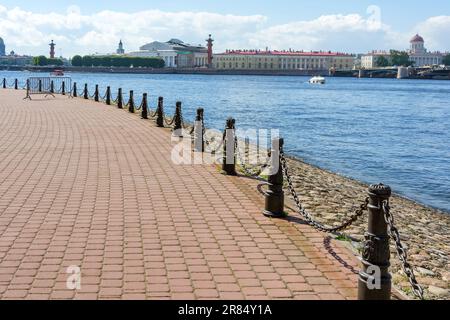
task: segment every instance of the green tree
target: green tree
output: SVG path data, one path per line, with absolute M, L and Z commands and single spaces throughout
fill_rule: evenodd
M 83 56 L 82 61 L 82 65 L 87 67 L 91 67 L 93 63 L 92 62 L 93 56 Z
M 83 58 L 79 55 L 75 55 L 72 59 L 71 61 L 72 65 L 72 66 L 81 67 L 83 64 Z
M 392 65 L 397 66 L 403 66 L 407 67 L 409 66 L 413 66 L 414 62 L 409 59 L 410 58 L 407 52 L 403 51 L 391 50 L 390 52 Z
M 48 63 L 47 58 L 44 56 L 35 56 L 37 57 L 33 57 L 33 64 L 37 66 L 46 66 Z
M 72 60 L 72 65 L 80 65 L 87 67 L 124 67 L 128 68 L 132 66 L 135 67 L 158 68 L 163 68 L 165 64 L 163 59 L 154 57 L 141 57 L 119 56 L 112 55 L 110 56 L 88 56 L 80 57 L 75 59 L 76 55 Z
M 444 56 L 443 60 L 443 64 L 447 66 L 450 66 L 450 54 L 446 54 L 448 55 Z
M 389 60 L 385 57 L 383 56 L 379 56 L 376 60 L 376 65 L 379 67 L 386 67 L 390 65 L 390 64 Z

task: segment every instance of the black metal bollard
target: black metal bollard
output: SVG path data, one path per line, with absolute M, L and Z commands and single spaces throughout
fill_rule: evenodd
M 3 78 L 2 85 L 3 89 L 6 89 L 7 85 L 6 84 L 6 78 Z
M 176 101 L 176 106 L 174 118 L 173 129 L 173 136 L 179 137 L 183 137 L 182 128 L 182 103 L 178 101 L 177 103 Z
M 94 100 L 96 102 L 100 101 L 99 100 L 99 85 L 97 85 L 99 84 L 95 85 Z
M 164 108 L 163 97 L 159 97 L 158 100 L 158 104 L 156 112 L 157 116 L 156 121 L 157 127 L 164 127 Z
M 88 85 L 89 84 L 85 83 L 84 88 L 84 99 L 89 99 L 88 90 Z
M 50 93 L 53 94 L 54 92 L 54 82 L 55 81 L 51 80 L 50 85 Z
M 63 81 L 62 84 L 61 90 L 61 94 L 64 95 L 66 94 L 65 81 Z
M 119 88 L 118 91 L 117 104 L 119 109 L 123 109 L 123 103 L 122 88 Z
M 38 84 L 38 92 L 42 92 L 42 81 L 43 80 L 39 79 Z
M 235 166 L 236 162 L 236 149 L 235 151 L 236 146 L 235 125 L 235 119 L 229 118 L 227 120 L 224 134 L 223 149 L 224 154 L 223 159 L 222 169 L 227 175 L 231 175 L 233 176 L 237 175 Z
M 23 99 L 30 99 L 31 101 L 30 88 L 30 81 L 28 78 L 26 81 L 26 97 Z
M 72 94 L 75 99 L 77 96 L 77 84 L 75 81 L 73 87 L 73 92 Z
M 199 108 L 198 110 L 197 108 L 197 113 L 194 126 L 194 151 L 197 152 L 204 152 L 205 148 L 204 147 L 204 110 L 203 108 Z
M 18 80 L 16 77 L 14 84 L 14 89 L 17 90 L 18 90 Z
M 268 217 L 279 218 L 284 216 L 284 203 L 283 180 L 283 173 L 280 154 L 283 148 L 284 143 L 284 139 L 280 138 L 276 138 L 272 140 L 271 155 L 271 164 L 270 168 L 271 172 L 268 178 L 268 189 L 265 194 L 265 209 L 263 212 L 264 215 Z
M 128 105 L 128 110 L 130 113 L 134 113 L 135 112 L 134 99 L 134 91 L 132 90 L 130 90 Z
M 106 102 L 105 100 L 106 105 L 111 105 L 111 91 L 110 86 L 107 87 L 106 96 Z
M 148 119 L 148 106 L 147 97 L 147 93 L 143 93 L 143 96 L 141 106 L 141 118 L 144 119 Z
M 362 256 L 362 269 L 359 274 L 358 287 L 358 300 L 390 300 L 391 296 L 391 276 L 389 272 L 390 260 L 389 238 L 387 225 L 382 208 L 382 202 L 389 199 L 391 195 L 391 187 L 381 184 L 376 185 L 371 185 L 368 190 L 369 197 L 368 214 L 368 230 L 365 236 L 365 241 Z

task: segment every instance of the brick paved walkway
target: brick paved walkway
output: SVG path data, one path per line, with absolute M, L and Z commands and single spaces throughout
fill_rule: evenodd
M 0 298 L 57 299 L 200 299 L 204 298 L 237 299 L 353 299 L 356 294 L 356 277 L 350 266 L 356 267 L 354 257 L 336 243 L 305 225 L 291 221 L 267 219 L 261 213 L 264 198 L 256 192 L 256 182 L 242 177 L 222 176 L 214 165 L 178 166 L 171 162 L 170 131 L 152 126 L 152 122 L 110 106 L 80 99 L 68 99 L 60 96 L 55 99 L 23 101 L 24 91 L 0 90 Z M 77 291 L 66 289 L 67 266 L 81 266 L 83 287 Z M 330 254 L 330 250 L 351 264 L 345 266 Z

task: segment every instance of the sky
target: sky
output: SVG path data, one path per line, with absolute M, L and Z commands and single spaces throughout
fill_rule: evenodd
M 363 0 L 269 0 L 148 0 L 46 1 L 0 0 L 0 35 L 5 41 L 7 53 L 12 50 L 19 54 L 48 55 L 48 43 L 53 39 L 57 45 L 56 52 L 58 56 L 70 57 L 76 54 L 111 53 L 115 51 L 119 40 L 123 40 L 126 51 L 138 50 L 140 46 L 152 41 L 166 41 L 172 38 L 177 38 L 192 44 L 203 44 L 210 33 L 215 40 L 214 52 L 222 52 L 228 49 L 264 49 L 327 50 L 352 53 L 365 53 L 373 50 L 408 49 L 410 37 L 418 33 L 424 36 L 428 50 L 450 51 L 450 0 L 411 1 Z

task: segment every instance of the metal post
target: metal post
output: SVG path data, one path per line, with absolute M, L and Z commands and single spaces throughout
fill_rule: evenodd
M 134 103 L 134 97 L 133 99 L 134 91 L 132 90 L 130 90 L 129 99 L 128 106 L 129 104 L 129 109 L 128 109 L 130 113 L 134 113 L 135 112 Z
M 3 89 L 6 89 L 6 78 L 3 78 L 2 85 Z
M 84 99 L 89 99 L 88 90 L 88 85 L 89 84 L 85 83 L 84 88 Z
M 14 84 L 14 89 L 17 90 L 18 90 L 18 80 L 16 77 Z
M 204 110 L 203 108 L 199 108 L 198 110 L 197 108 L 197 113 L 194 126 L 194 151 L 197 152 L 204 152 L 204 135 L 203 137 L 204 129 Z
M 222 169 L 225 174 L 234 176 L 237 175 L 235 167 L 236 161 L 235 150 L 236 146 L 235 127 L 235 119 L 229 118 L 226 123 L 223 145 L 223 153 L 224 151 Z
M 119 88 L 118 91 L 117 104 L 119 109 L 123 109 L 123 101 L 122 92 L 122 88 Z
M 272 139 L 271 155 L 271 159 L 270 174 L 268 178 L 268 189 L 265 194 L 265 209 L 263 212 L 264 216 L 270 217 L 279 218 L 284 216 L 284 203 L 283 180 L 283 173 L 280 158 L 280 154 L 282 150 L 284 143 L 284 139 L 279 138 Z
M 30 88 L 30 81 L 28 78 L 26 81 L 26 97 L 23 99 L 30 99 L 31 101 Z
M 51 80 L 50 85 L 50 93 L 53 94 L 54 92 L 54 82 L 55 81 Z
M 61 92 L 62 90 L 61 94 L 63 95 L 67 94 L 64 92 L 66 91 L 65 88 L 65 81 L 62 82 L 62 87 Z
M 99 101 L 99 86 L 97 83 L 95 86 L 94 99 L 94 101 L 97 102 Z
M 144 119 L 148 119 L 148 106 L 147 97 L 147 93 L 143 93 L 143 96 L 141 106 L 141 118 Z
M 174 122 L 173 131 L 172 135 L 176 137 L 183 137 L 182 128 L 182 103 L 178 101 L 177 103 L 176 101 L 176 106 L 174 118 Z
M 156 111 L 157 115 L 156 121 L 157 127 L 164 127 L 164 112 L 163 101 L 163 97 L 159 97 L 158 100 L 158 106 Z
M 41 92 L 42 92 L 42 81 L 43 80 L 39 79 L 38 84 L 38 91 Z
M 111 103 L 111 91 L 110 86 L 107 87 L 106 96 L 106 102 L 105 100 L 106 105 L 110 105 Z
M 371 185 L 368 190 L 369 197 L 368 214 L 368 230 L 365 236 L 365 241 L 362 256 L 362 269 L 359 274 L 358 287 L 358 300 L 390 300 L 391 296 L 391 276 L 389 272 L 390 260 L 389 238 L 387 225 L 382 208 L 382 202 L 389 199 L 391 195 L 391 187 L 381 184 L 376 185 Z
M 73 97 L 77 98 L 75 97 L 77 97 L 77 84 L 78 83 L 74 82 L 73 89 Z

